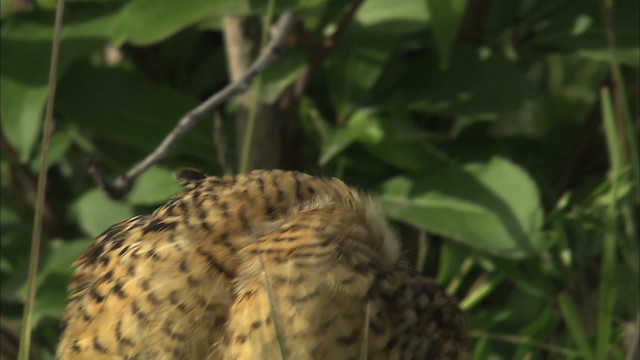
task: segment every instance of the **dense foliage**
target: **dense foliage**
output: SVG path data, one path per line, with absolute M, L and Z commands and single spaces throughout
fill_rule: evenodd
M 282 57 L 265 71 L 252 91 L 280 115 L 279 166 L 336 177 L 380 196 L 385 210 L 403 235 L 406 258 L 456 296 L 467 313 L 471 332 L 470 350 L 476 359 L 575 358 L 624 358 L 637 350 L 638 332 L 638 64 L 639 58 L 638 1 L 504 0 L 366 0 L 351 21 L 345 20 L 355 3 L 338 0 L 276 0 L 274 18 L 284 10 L 294 10 L 300 21 Z M 215 175 L 233 168 L 221 162 L 215 136 L 227 138 L 228 160 L 241 156 L 235 123 L 239 105 L 231 100 L 218 110 L 224 130 L 216 130 L 212 116 L 201 121 L 178 145 L 166 159 L 139 178 L 130 194 L 120 202 L 107 198 L 87 173 L 86 158 L 95 158 L 109 174 L 120 174 L 151 151 L 184 113 L 228 83 L 222 16 L 267 16 L 268 1 L 240 0 L 69 1 L 66 8 L 61 44 L 54 133 L 50 150 L 43 244 L 34 317 L 34 341 L 46 358 L 52 356 L 72 262 L 95 236 L 114 223 L 135 214 L 150 212 L 179 189 L 170 174 L 177 166 L 193 166 Z M 1 34 L 1 247 L 0 268 L 2 317 L 18 326 L 24 301 L 43 111 L 45 105 L 55 1 L 3 0 Z M 307 90 L 292 99 L 292 85 L 315 62 Z M 321 46 L 339 28 L 334 48 Z

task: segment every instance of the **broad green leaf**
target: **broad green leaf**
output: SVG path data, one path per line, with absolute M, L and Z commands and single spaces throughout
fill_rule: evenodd
M 119 42 L 128 42 L 139 45 L 151 44 L 163 40 L 188 26 L 193 25 L 212 18 L 220 18 L 227 15 L 236 15 L 250 12 L 249 1 L 245 0 L 190 0 L 186 1 L 164 0 L 139 0 L 130 2 L 122 9 L 115 28 L 114 38 Z
M 409 33 L 421 30 L 427 26 L 430 16 L 425 0 L 406 0 L 402 1 L 386 0 L 367 0 L 358 11 L 356 15 L 356 20 L 369 31 L 398 35 Z
M 180 186 L 174 178 L 171 172 L 166 169 L 155 166 L 149 169 L 137 179 L 132 189 L 127 198 L 128 202 L 135 205 L 153 205 L 165 202 L 172 196 L 176 194 L 180 190 Z
M 379 129 L 379 123 L 380 119 L 376 116 L 374 109 L 361 109 L 354 113 L 349 119 L 346 125 L 342 128 L 337 129 L 327 140 L 327 142 L 323 147 L 319 162 L 320 165 L 324 165 L 354 142 L 360 138 L 365 137 L 367 132 L 376 132 L 376 129 Z
M 413 120 L 405 108 L 406 104 L 401 100 L 393 100 L 389 112 L 378 113 L 375 122 L 368 127 L 368 131 L 360 136 L 359 140 L 367 150 L 379 159 L 391 166 L 411 172 L 423 172 L 434 166 L 438 166 L 441 161 L 434 156 L 429 147 L 427 134 L 422 130 L 417 128 Z
M 431 20 L 432 30 L 439 53 L 440 63 L 440 68 L 445 69 L 449 62 L 452 50 L 456 40 L 460 23 L 464 15 L 467 2 L 467 0 L 427 0 L 429 11 L 432 15 Z
M 33 326 L 37 327 L 38 323 L 45 317 L 52 317 L 57 318 L 61 317 L 67 304 L 67 289 L 70 277 L 57 274 L 53 274 L 47 278 L 46 282 L 38 289 L 35 300 L 33 318 Z
M 49 167 L 56 164 L 65 154 L 69 149 L 72 143 L 73 134 L 71 129 L 62 129 L 53 133 L 51 137 L 49 146 L 48 163 Z M 38 172 L 40 164 L 41 153 L 38 145 L 38 149 L 34 155 L 33 159 L 30 164 L 32 171 Z
M 361 27 L 357 24 L 353 24 L 340 40 L 328 62 L 328 66 L 325 70 L 330 88 L 330 95 L 337 107 L 339 117 L 344 117 L 365 103 L 379 78 L 386 64 L 389 60 L 396 45 L 398 38 L 392 34 L 380 34 Z
M 92 240 L 84 239 L 80 239 L 72 241 L 62 241 L 58 239 L 46 244 L 47 248 L 46 252 L 47 260 L 39 271 L 36 280 L 38 290 L 34 310 L 34 327 L 36 327 L 40 320 L 45 316 L 57 317 L 61 316 L 67 302 L 67 287 L 73 272 L 72 264 L 86 249 Z M 27 286 L 26 282 L 15 292 L 18 298 L 24 301 Z
M 430 56 L 407 67 L 404 79 L 399 85 L 403 94 L 410 102 L 411 108 L 422 111 L 454 116 L 468 116 L 476 118 L 494 118 L 502 114 L 520 109 L 527 101 L 540 100 L 543 94 L 527 78 L 521 70 L 500 55 L 484 48 L 462 47 L 455 48 L 449 67 L 445 70 L 439 69 L 436 56 Z
M 325 129 L 322 136 L 323 144 L 319 164 L 324 165 L 355 142 L 359 142 L 372 154 L 384 162 L 395 167 L 413 172 L 423 171 L 435 165 L 436 160 L 429 152 L 423 141 L 425 136 L 413 126 L 410 125 L 411 118 L 404 118 L 398 114 L 388 114 L 374 108 L 362 108 L 357 110 L 347 121 L 344 127 L 336 129 L 330 129 L 331 125 L 318 118 L 318 125 Z
M 425 178 L 415 179 L 404 177 L 396 177 L 384 183 L 382 194 L 382 204 L 387 213 L 393 218 L 442 235 L 464 243 L 469 246 L 495 255 L 513 258 L 520 258 L 533 255 L 544 246 L 539 234 L 543 219 L 538 190 L 535 183 L 521 168 L 502 158 L 495 158 L 485 164 L 469 164 L 462 168 L 452 167 L 437 171 Z
M 375 145 L 365 145 L 368 151 L 384 162 L 394 167 L 411 172 L 422 172 L 436 165 L 434 159 L 430 157 L 424 146 L 418 142 L 400 142 L 386 137 L 383 142 Z
M 19 154 L 22 161 L 26 161 L 30 156 L 40 131 L 41 125 L 41 118 L 47 95 L 47 89 L 46 84 L 38 86 L 31 86 L 3 76 L 0 80 L 0 101 L 2 105 L 0 112 L 2 119 L 1 127 L 3 131 L 6 135 L 7 139 Z M 2 49 L 2 53 L 6 52 Z
M 287 10 L 291 10 L 308 9 L 321 6 L 328 0 L 273 0 L 274 5 L 273 7 L 274 11 L 278 13 Z M 248 0 L 253 14 L 265 14 L 265 12 L 269 6 L 269 1 L 259 0 Z
M 0 36 L 0 92 L 2 127 L 8 139 L 17 150 L 22 160 L 26 161 L 30 156 L 39 134 L 42 114 L 47 95 L 47 87 L 53 27 L 53 14 L 37 12 L 7 19 L 3 24 Z M 65 16 L 65 24 L 62 30 L 58 68 L 59 79 L 75 60 L 100 48 L 106 42 L 108 29 L 114 16 L 114 6 L 76 7 Z
M 72 263 L 81 256 L 93 240 L 87 239 L 75 239 L 77 240 L 68 241 L 54 240 L 48 243 L 47 255 L 48 261 L 42 266 L 38 272 L 37 281 L 38 287 L 42 286 L 43 282 L 52 274 L 59 274 L 70 278 L 72 273 Z
M 367 102 L 373 89 L 390 59 L 395 49 L 403 38 L 408 35 L 427 28 L 429 17 L 424 0 L 409 0 L 400 2 L 389 0 L 371 0 L 365 2 L 356 15 L 356 21 L 351 24 L 338 43 L 327 63 L 326 73 L 330 87 L 330 94 L 338 109 L 338 117 L 344 117 Z
M 153 84 L 138 73 L 119 69 L 93 68 L 82 63 L 66 76 L 60 84 L 57 110 L 62 121 L 74 123 L 78 129 L 91 132 L 95 136 L 146 151 L 155 148 L 177 123 L 183 115 L 197 105 L 196 100 L 169 87 Z M 211 142 L 212 135 L 211 123 L 203 120 L 187 133 L 177 144 L 172 153 L 186 151 L 203 159 L 215 158 L 215 150 Z
M 77 214 L 78 223 L 84 232 L 90 236 L 95 237 L 113 225 L 117 223 L 133 216 L 134 214 L 131 206 L 125 203 L 115 201 L 107 197 L 105 193 L 97 188 L 88 191 L 79 198 L 74 205 L 74 209 Z

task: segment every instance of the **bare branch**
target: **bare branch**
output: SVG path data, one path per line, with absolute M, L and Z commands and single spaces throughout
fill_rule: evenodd
M 180 138 L 186 134 L 201 118 L 230 98 L 249 89 L 252 80 L 280 56 L 287 35 L 293 26 L 295 18 L 292 13 L 287 12 L 281 15 L 274 27 L 273 35 L 269 43 L 244 76 L 228 85 L 182 117 L 176 126 L 164 139 L 152 153 L 125 173 L 116 179 L 113 184 L 109 183 L 104 175 L 95 162 L 90 163 L 89 170 L 98 185 L 111 197 L 115 199 L 121 198 L 128 193 L 137 177 L 143 173 L 151 166 L 165 157 Z

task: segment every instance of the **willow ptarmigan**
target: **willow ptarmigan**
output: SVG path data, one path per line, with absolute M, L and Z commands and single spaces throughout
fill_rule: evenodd
M 400 259 L 399 243 L 375 201 L 335 179 L 324 179 L 301 173 L 272 170 L 233 176 L 210 177 L 195 171 L 185 171 L 177 176 L 184 190 L 152 214 L 131 218 L 113 226 L 98 237 L 77 262 L 63 323 L 64 328 L 57 352 L 57 359 L 421 359 L 460 359 L 465 355 L 465 319 L 457 304 L 429 279 L 410 270 Z

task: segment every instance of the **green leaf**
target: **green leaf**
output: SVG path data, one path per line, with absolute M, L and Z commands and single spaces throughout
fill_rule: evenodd
M 193 25 L 212 18 L 221 18 L 228 15 L 237 15 L 249 12 L 250 8 L 248 0 L 192 0 L 186 1 L 164 0 L 139 0 L 129 2 L 122 10 L 114 29 L 116 42 L 128 42 L 139 45 L 145 45 L 158 42 L 172 35 L 188 26 Z
M 300 75 L 306 60 L 305 54 L 297 51 L 288 51 L 280 58 L 266 69 L 262 74 L 259 92 L 262 100 L 270 104 L 276 101 L 279 97 L 283 90 L 293 83 Z
M 112 225 L 131 217 L 134 215 L 133 211 L 130 205 L 120 202 L 115 201 L 107 197 L 100 189 L 94 188 L 81 196 L 76 202 L 74 207 L 77 214 L 78 222 L 83 231 L 90 236 L 95 237 L 104 231 Z
M 48 277 L 53 274 L 63 275 L 70 279 L 72 272 L 72 264 L 87 248 L 93 240 L 87 239 L 75 239 L 77 240 L 68 241 L 54 240 L 49 243 L 47 253 L 48 261 L 40 269 L 36 280 L 38 289 Z
M 155 148 L 183 115 L 197 105 L 196 100 L 171 88 L 152 83 L 138 73 L 117 69 L 94 68 L 80 63 L 60 84 L 57 110 L 62 121 L 74 122 L 78 129 L 90 132 L 99 137 L 146 151 Z M 216 155 L 211 140 L 212 134 L 210 122 L 202 121 L 187 133 L 178 143 L 173 153 L 186 151 L 203 159 L 210 159 Z
M 609 62 L 610 56 L 603 11 L 603 3 L 596 0 L 589 0 L 578 2 L 565 0 L 561 1 L 551 0 L 538 1 L 526 22 L 536 29 L 533 40 L 537 45 L 568 52 L 574 52 L 579 55 L 591 59 Z M 613 26 L 615 41 L 614 51 L 618 60 L 629 65 L 637 67 L 640 60 L 640 50 L 638 46 L 640 42 L 640 33 L 638 29 L 640 6 L 639 1 L 616 1 L 614 8 L 615 18 Z
M 48 168 L 56 164 L 66 153 L 69 149 L 72 143 L 73 134 L 71 129 L 63 129 L 53 133 L 50 140 L 48 160 Z M 37 173 L 39 170 L 41 156 L 41 152 L 37 151 L 33 159 L 30 164 L 31 170 Z
M 45 317 L 52 317 L 57 318 L 61 317 L 67 304 L 67 288 L 69 280 L 69 277 L 56 274 L 48 277 L 47 281 L 39 288 L 35 300 L 33 318 L 33 326 L 37 327 L 41 320 Z
M 425 0 L 406 0 L 402 1 L 388 0 L 367 0 L 356 14 L 356 20 L 369 31 L 387 34 L 400 35 L 418 31 L 426 28 L 430 17 Z
M 53 26 L 53 13 L 36 12 L 7 19 L 2 25 L 0 48 L 0 92 L 2 127 L 8 139 L 20 154 L 21 160 L 26 161 L 30 156 L 39 134 L 42 114 L 46 99 Z M 65 14 L 65 24 L 62 28 L 58 69 L 59 79 L 74 61 L 100 48 L 106 42 L 108 29 L 114 16 L 114 6 L 77 7 Z
M 150 168 L 137 179 L 132 189 L 127 198 L 129 203 L 136 205 L 154 205 L 165 202 L 179 191 L 180 187 L 169 170 L 155 166 Z
M 47 260 L 39 271 L 36 280 L 38 290 L 34 308 L 34 328 L 44 316 L 61 317 L 67 302 L 67 287 L 73 273 L 72 264 L 86 249 L 93 240 L 83 239 L 79 239 L 71 241 L 62 241 L 57 239 L 48 243 L 46 252 Z M 16 292 L 17 297 L 23 301 L 26 295 L 27 284 L 25 282 Z
M 325 69 L 330 88 L 330 94 L 338 109 L 338 117 L 345 117 L 357 108 L 362 106 L 369 100 L 371 93 L 399 43 L 407 35 L 427 28 L 429 17 L 424 0 L 408 0 L 400 2 L 389 0 L 371 0 L 365 2 L 356 15 L 356 22 L 352 23 L 341 38 L 328 61 L 328 65 Z
M 48 91 L 46 85 L 36 86 L 27 85 L 3 76 L 0 80 L 0 101 L 2 105 L 0 112 L 2 119 L 1 126 L 8 140 L 17 151 L 22 161 L 26 161 L 30 156 L 40 131 L 42 111 L 45 103 Z M 1 53 L 5 53 L 4 49 Z
M 405 108 L 406 103 L 400 99 L 392 100 L 392 105 L 389 112 L 378 114 L 378 119 L 359 140 L 365 146 L 368 151 L 384 162 L 395 167 L 412 172 L 423 172 L 435 166 L 440 166 L 443 159 L 433 152 L 433 148 L 429 146 L 427 133 L 416 126 L 414 121 Z
M 558 297 L 559 308 L 564 319 L 564 323 L 568 327 L 569 333 L 583 356 L 592 357 L 593 353 L 589 344 L 588 338 L 584 330 L 586 327 L 578 314 L 580 314 L 572 299 L 565 293 L 561 293 Z
M 463 46 L 456 48 L 449 67 L 445 70 L 439 68 L 436 57 L 431 56 L 407 66 L 405 78 L 400 85 L 401 91 L 408 100 L 412 109 L 427 112 L 455 116 L 467 116 L 475 118 L 495 118 L 499 115 L 522 108 L 525 102 L 542 99 L 542 94 L 527 78 L 521 70 L 500 55 L 488 49 Z
M 366 102 L 384 69 L 385 65 L 390 59 L 398 39 L 394 34 L 380 34 L 358 26 L 358 24 L 352 24 L 338 44 L 328 62 L 329 66 L 325 70 L 330 89 L 330 95 L 337 107 L 339 117 L 345 117 Z
M 0 258 L 0 272 L 11 272 L 13 269 L 13 267 L 9 261 L 3 256 L 1 257 Z
M 324 165 L 358 139 L 363 137 L 372 138 L 366 134 L 372 132 L 380 134 L 379 127 L 379 122 L 374 109 L 361 109 L 355 112 L 349 119 L 345 127 L 335 130 L 332 135 L 327 139 L 327 143 L 323 147 L 319 162 L 320 166 Z
M 493 158 L 490 162 L 483 164 L 470 164 L 460 168 L 451 166 L 424 178 L 412 179 L 405 177 L 397 177 L 383 183 L 382 204 L 389 216 L 423 229 L 435 232 L 464 243 L 469 246 L 495 255 L 513 258 L 522 258 L 537 253 L 544 245 L 539 233 L 543 219 L 538 190 L 533 180 L 521 168 L 502 158 Z
M 456 40 L 460 23 L 464 15 L 467 2 L 467 0 L 427 0 L 429 10 L 432 15 L 431 21 L 432 29 L 435 40 L 439 53 L 440 63 L 440 68 L 445 69 L 448 65 L 452 50 Z

